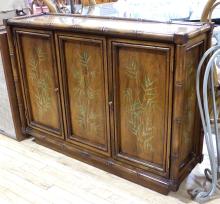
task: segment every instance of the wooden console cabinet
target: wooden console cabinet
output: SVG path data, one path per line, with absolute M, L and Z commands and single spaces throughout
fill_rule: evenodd
M 197 106 L 195 90 L 195 76 L 198 63 L 203 52 L 208 48 L 211 34 L 211 28 L 210 24 L 194 23 L 166 23 L 112 18 L 65 15 L 40 15 L 11 19 L 6 22 L 13 73 L 22 124 L 22 133 L 34 136 L 37 142 L 112 173 L 167 195 L 170 190 L 176 191 L 181 182 L 197 163 L 202 161 L 202 138 L 200 119 Z

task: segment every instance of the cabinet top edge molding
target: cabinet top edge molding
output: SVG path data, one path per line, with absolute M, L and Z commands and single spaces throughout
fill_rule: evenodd
M 97 16 L 79 15 L 57 14 L 42 14 L 38 15 L 31 15 L 23 17 L 19 17 L 5 20 L 5 25 L 11 25 L 19 27 L 23 27 L 52 30 L 66 30 L 74 32 L 79 32 L 94 33 L 104 35 L 110 35 L 127 37 L 147 39 L 159 39 L 180 44 L 186 43 L 188 40 L 208 31 L 212 29 L 212 25 L 208 23 L 176 22 L 166 22 L 152 21 L 140 19 L 128 19 L 112 17 L 103 17 Z

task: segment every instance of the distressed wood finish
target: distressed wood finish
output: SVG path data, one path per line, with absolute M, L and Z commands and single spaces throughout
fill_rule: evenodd
M 154 41 L 158 41 L 158 37 L 162 41 L 173 43 L 181 44 L 186 43 L 189 39 L 197 36 L 201 33 L 206 32 L 210 29 L 210 24 L 203 23 L 199 23 L 179 22 L 169 23 L 149 21 L 142 19 L 138 20 L 134 19 L 128 19 L 112 17 L 90 16 L 59 14 L 47 14 L 43 15 L 35 15 L 22 17 L 18 17 L 13 19 L 9 19 L 8 22 L 11 25 L 18 25 L 24 27 L 30 27 L 40 29 L 52 30 L 53 29 L 57 30 L 68 31 L 72 30 L 75 32 L 79 32 L 88 34 L 93 33 L 100 34 L 108 36 L 119 36 L 123 38 L 144 39 L 148 38 Z M 74 21 L 72 20 L 74 15 Z
M 150 43 L 145 43 L 137 41 L 113 40 L 110 42 L 113 55 L 113 59 L 111 59 L 113 70 L 114 93 L 115 99 L 115 125 L 116 129 L 115 136 L 115 158 L 133 165 L 139 166 L 144 169 L 151 169 L 162 175 L 168 175 L 169 148 L 168 141 L 170 141 L 169 134 L 171 116 L 169 113 L 172 95 L 172 77 L 173 63 L 172 59 L 174 47 L 168 44 Z
M 188 99 L 185 104 L 183 110 L 183 134 L 180 141 L 181 145 L 181 150 L 179 151 L 183 152 L 181 156 L 181 165 L 182 167 L 185 163 L 184 161 L 188 159 L 191 155 L 189 154 L 196 154 L 195 149 L 195 143 L 196 141 L 194 137 L 191 137 L 191 135 L 198 135 L 199 133 L 197 128 L 196 127 L 196 121 L 197 121 L 196 117 L 198 117 L 198 111 L 196 105 L 197 101 L 196 96 L 194 92 L 196 89 L 196 82 L 195 78 L 196 74 L 196 69 L 198 64 L 201 57 L 201 50 L 204 50 L 203 44 L 199 42 L 199 44 L 188 47 L 187 48 L 185 55 L 185 79 L 185 85 L 184 98 Z
M 53 42 L 53 37 L 51 32 L 36 31 L 22 30 L 15 30 L 17 42 L 17 53 L 19 57 L 20 71 L 20 76 L 22 80 L 22 90 L 24 95 L 25 107 L 25 116 L 26 116 L 29 129 L 30 132 L 32 128 L 47 133 L 53 134 L 55 136 L 63 138 L 62 125 L 61 109 L 59 93 L 58 81 L 56 64 L 55 57 L 55 50 Z
M 58 34 L 57 38 L 59 42 L 58 48 L 61 61 L 61 70 L 63 77 L 65 98 L 67 123 L 67 140 L 71 142 L 72 141 L 76 144 L 81 145 L 85 148 L 91 148 L 99 150 L 105 154 L 110 154 L 110 143 L 109 124 L 108 95 L 107 63 L 106 58 L 106 42 L 105 38 L 91 37 L 79 35 L 72 35 Z
M 3 67 L 4 71 L 6 84 L 7 86 L 8 95 L 11 109 L 12 117 L 14 125 L 16 137 L 17 140 L 20 141 L 26 138 L 24 132 L 22 132 L 21 125 L 21 120 L 19 111 L 19 107 L 17 98 L 15 90 L 15 82 L 13 76 L 13 72 L 11 63 L 10 59 L 10 55 L 9 48 L 7 41 L 7 34 L 5 28 L 0 32 L 0 46 L 2 58 Z
M 16 52 L 16 56 L 12 55 L 12 63 L 14 71 L 14 77 L 17 81 L 16 93 L 21 104 L 20 111 L 22 124 L 26 133 L 35 137 L 37 142 L 61 152 L 164 194 L 166 194 L 171 190 L 176 191 L 181 182 L 197 163 L 202 161 L 202 145 L 203 139 L 195 94 L 195 71 L 202 53 L 208 48 L 211 34 L 211 25 L 202 23 L 172 23 L 152 22 L 144 20 L 127 20 L 119 18 L 107 18 L 70 15 L 39 15 L 35 16 L 12 19 L 6 22 L 11 50 Z M 39 118 L 39 106 L 32 101 L 37 90 L 37 81 L 31 81 L 31 68 L 27 59 L 33 56 L 33 50 L 42 47 L 50 57 L 42 64 L 43 70 L 49 71 L 51 79 L 50 86 L 50 93 L 53 112 L 49 109 L 50 118 Z M 25 119 L 25 107 L 29 111 Z

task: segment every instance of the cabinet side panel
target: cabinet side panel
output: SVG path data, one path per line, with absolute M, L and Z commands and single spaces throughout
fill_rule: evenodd
M 200 58 L 201 58 L 201 54 L 203 51 L 204 44 L 202 42 L 188 48 L 187 48 L 185 56 L 185 69 L 184 94 L 183 119 L 182 137 L 180 139 L 180 168 L 184 166 L 190 160 L 197 155 L 197 147 L 199 144 L 199 138 L 201 134 L 201 125 L 197 123 L 200 121 L 200 118 L 197 105 L 196 90 L 196 72 Z

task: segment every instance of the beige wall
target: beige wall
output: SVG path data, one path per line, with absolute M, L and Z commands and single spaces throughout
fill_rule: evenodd
M 24 8 L 26 4 L 25 5 L 26 0 L 0 0 L 0 11 L 5 11 L 9 10 L 16 9 Z

